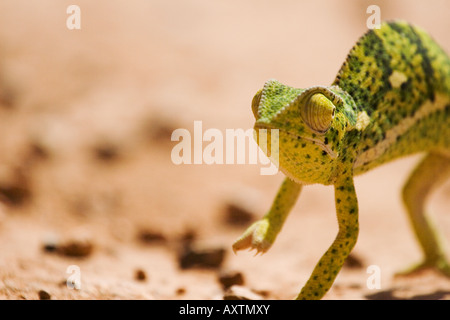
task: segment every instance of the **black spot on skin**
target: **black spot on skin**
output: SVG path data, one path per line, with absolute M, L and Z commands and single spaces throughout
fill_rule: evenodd
M 403 90 L 406 90 L 407 88 L 407 82 L 403 82 L 405 83 L 402 83 L 400 87 L 402 91 Z
M 423 45 L 422 41 L 419 36 L 416 32 L 413 26 L 409 25 L 412 35 L 412 40 L 416 43 L 417 47 L 417 53 L 421 55 L 422 59 L 422 67 L 425 75 L 425 79 L 427 87 L 427 96 L 433 103 L 435 98 L 433 86 L 434 72 L 428 53 L 428 51 L 424 45 Z

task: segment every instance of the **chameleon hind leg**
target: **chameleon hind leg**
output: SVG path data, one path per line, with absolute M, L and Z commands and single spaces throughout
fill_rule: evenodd
M 425 205 L 427 199 L 431 192 L 447 179 L 450 175 L 450 156 L 435 152 L 431 152 L 420 162 L 413 172 L 403 189 L 403 200 L 407 210 L 408 216 L 423 253 L 424 257 L 422 262 L 408 269 L 397 274 L 398 275 L 407 275 L 426 268 L 434 268 L 445 275 L 450 277 L 450 266 L 445 257 L 445 252 L 440 239 L 435 228 L 426 213 Z

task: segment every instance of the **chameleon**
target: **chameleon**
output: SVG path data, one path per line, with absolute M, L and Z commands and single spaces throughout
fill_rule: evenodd
M 269 158 L 277 155 L 279 169 L 285 176 L 271 207 L 261 219 L 253 223 L 233 245 L 233 250 L 254 249 L 258 253 L 264 253 L 271 247 L 304 186 L 312 184 L 334 185 L 334 199 L 338 224 L 338 232 L 333 242 L 320 259 L 296 298 L 300 300 L 322 299 L 332 286 L 335 279 L 357 241 L 359 230 L 358 213 L 358 202 L 354 184 L 354 177 L 395 159 L 418 153 L 424 155 L 402 189 L 402 198 L 414 233 L 423 254 L 423 260 L 400 273 L 407 275 L 425 268 L 430 268 L 450 277 L 450 265 L 445 256 L 445 251 L 439 234 L 426 211 L 426 201 L 431 192 L 450 176 L 450 59 L 447 54 L 426 31 L 405 21 L 396 20 L 382 23 L 379 29 L 369 29 L 357 42 L 351 50 L 331 86 L 314 86 L 304 89 L 290 87 L 270 78 L 254 96 L 251 105 L 255 120 L 254 129 L 256 141 Z M 266 129 L 269 144 L 272 129 L 277 129 L 279 146 L 276 151 L 261 147 L 259 129 Z

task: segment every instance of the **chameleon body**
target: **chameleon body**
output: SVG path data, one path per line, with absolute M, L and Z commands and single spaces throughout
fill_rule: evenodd
M 262 89 L 256 93 L 251 104 L 255 119 L 256 138 L 258 142 L 258 129 L 279 129 L 279 167 L 286 177 L 268 213 L 260 220 L 254 223 L 233 245 L 233 251 L 249 248 L 264 253 L 272 245 L 290 210 L 295 203 L 304 185 L 316 183 L 334 185 L 336 211 L 339 229 L 334 241 L 316 265 L 310 277 L 296 299 L 320 299 L 326 294 L 356 242 L 359 230 L 358 219 L 358 205 L 353 181 L 353 177 L 399 157 L 421 152 L 425 155 L 403 188 L 403 198 L 412 227 L 423 252 L 423 261 L 404 273 L 430 267 L 450 276 L 450 268 L 437 234 L 425 212 L 424 205 L 429 193 L 450 175 L 450 58 L 425 31 L 400 20 L 382 24 L 380 29 L 369 30 L 351 50 L 331 86 L 318 86 L 305 89 L 292 88 L 274 80 L 267 81 Z

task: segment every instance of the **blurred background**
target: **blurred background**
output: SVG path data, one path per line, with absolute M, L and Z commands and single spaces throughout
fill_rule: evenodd
M 270 77 L 299 88 L 331 84 L 352 46 L 367 29 L 367 6 L 375 4 L 381 8 L 381 20 L 404 19 L 425 29 L 450 53 L 450 3 L 444 0 L 416 1 L 344 1 L 330 0 L 308 1 L 205 1 L 119 0 L 77 1 L 48 0 L 36 1 L 1 0 L 0 8 L 0 299 L 221 299 L 230 282 L 264 298 L 290 299 L 297 294 L 337 232 L 332 187 L 316 186 L 306 188 L 272 249 L 263 256 L 231 252 L 231 244 L 251 222 L 263 215 L 270 205 L 284 176 L 260 176 L 260 165 L 174 165 L 170 158 L 172 147 L 171 134 L 177 127 L 192 131 L 195 119 L 203 121 L 203 129 L 252 128 L 253 120 L 250 105 L 253 96 Z M 433 273 L 405 282 L 391 278 L 394 272 L 418 261 L 420 254 L 400 200 L 401 186 L 419 158 L 414 156 L 387 165 L 356 179 L 361 219 L 361 231 L 351 264 L 345 267 L 327 297 L 332 299 L 394 297 L 448 298 L 450 283 Z M 445 238 L 450 242 L 450 185 L 447 181 L 431 198 L 430 210 Z M 382 269 L 382 287 L 378 291 L 368 290 L 366 267 L 374 264 Z M 66 27 L 67 6 L 77 4 L 81 10 L 81 30 L 71 30 Z M 81 290 L 71 290 L 66 284 L 70 264 L 81 269 Z

